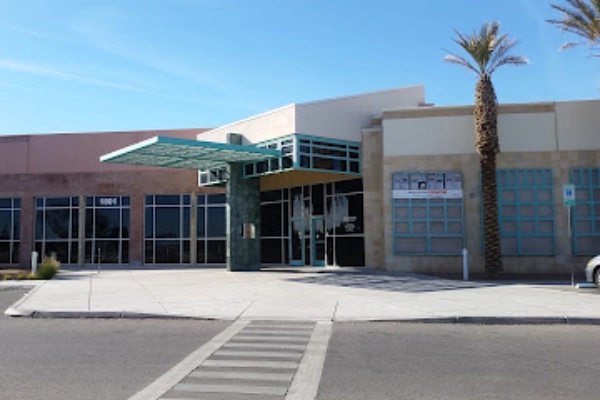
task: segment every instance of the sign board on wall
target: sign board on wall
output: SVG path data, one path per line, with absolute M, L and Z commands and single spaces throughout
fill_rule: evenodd
M 574 206 L 576 202 L 575 193 L 575 186 L 572 184 L 567 184 L 563 185 L 563 202 L 565 206 L 569 207 Z
M 96 206 L 105 207 L 115 206 L 119 206 L 119 198 L 117 197 L 96 197 Z
M 439 172 L 423 173 L 419 172 L 417 173 L 396 173 L 392 174 L 392 191 L 394 199 L 417 199 L 440 198 L 446 198 L 459 199 L 463 197 L 462 182 L 462 172 Z

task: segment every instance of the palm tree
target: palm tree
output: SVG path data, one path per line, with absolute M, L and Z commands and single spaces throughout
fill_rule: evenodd
M 583 41 L 575 42 L 569 42 L 560 47 L 564 49 L 586 44 L 594 49 L 596 45 L 600 44 L 600 0 L 566 0 L 570 8 L 553 4 L 551 4 L 551 7 L 562 13 L 562 19 L 554 20 L 554 19 L 546 21 L 557 26 L 562 31 L 572 33 L 580 37 Z
M 517 41 L 508 38 L 507 34 L 499 36 L 499 22 L 485 23 L 478 32 L 474 31 L 472 35 L 462 34 L 455 30 L 457 38 L 453 39 L 470 57 L 472 61 L 449 51 L 444 61 L 461 65 L 476 73 L 479 77 L 475 89 L 474 119 L 476 138 L 475 146 L 479 156 L 481 173 L 484 223 L 484 238 L 485 274 L 490 277 L 495 277 L 503 271 L 498 216 L 496 170 L 496 156 L 500 151 L 497 129 L 497 99 L 492 81 L 491 76 L 498 68 L 504 65 L 523 65 L 528 63 L 527 58 L 509 54 Z

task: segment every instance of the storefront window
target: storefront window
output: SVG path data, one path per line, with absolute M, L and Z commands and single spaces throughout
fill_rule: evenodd
M 78 251 L 79 197 L 60 197 L 56 198 L 36 198 L 36 211 L 35 248 L 41 257 L 55 255 L 60 262 L 66 264 L 74 264 L 78 262 Z
M 226 195 L 221 194 L 198 195 L 196 219 L 197 249 L 197 258 L 196 262 L 199 264 L 221 264 L 226 262 Z
M 86 201 L 85 242 L 85 263 L 121 264 L 129 262 L 129 237 L 130 215 L 130 198 L 126 196 L 87 196 Z
M 20 230 L 20 199 L 6 198 L 0 198 L 0 264 L 17 264 L 19 260 Z
M 190 195 L 147 195 L 145 209 L 145 262 L 151 264 L 169 264 L 190 263 Z

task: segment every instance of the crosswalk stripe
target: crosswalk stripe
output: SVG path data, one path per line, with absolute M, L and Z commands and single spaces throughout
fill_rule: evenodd
M 234 340 L 239 341 L 248 341 L 271 342 L 300 342 L 304 343 L 308 342 L 308 338 L 293 337 L 283 336 L 271 336 L 267 337 L 263 336 L 258 336 L 246 334 L 239 334 L 234 337 Z
M 197 378 L 224 379 L 254 380 L 265 381 L 291 381 L 295 373 L 272 373 L 250 372 L 217 371 L 208 371 L 196 370 L 189 375 L 190 377 Z
M 300 331 L 311 330 L 311 332 L 314 328 L 314 325 L 289 325 L 269 324 L 248 324 L 245 329 L 279 329 L 296 330 Z
M 200 393 L 226 393 L 249 394 L 273 395 L 280 396 L 285 395 L 288 389 L 284 387 L 254 386 L 230 385 L 213 385 L 191 384 L 179 384 L 172 388 L 176 391 L 182 391 Z
M 332 332 L 332 322 L 319 322 L 316 326 L 313 334 L 305 352 L 302 362 L 297 370 L 288 392 L 286 396 L 286 400 L 314 400 L 317 396 L 319 384 L 322 374 L 329 342 Z
M 302 353 L 281 352 L 269 351 L 251 351 L 229 350 L 219 350 L 214 353 L 214 356 L 226 356 L 248 358 L 287 358 L 299 360 L 302 356 Z
M 130 400 L 194 400 L 208 396 L 216 396 L 237 397 L 256 396 L 262 399 L 314 400 L 316 397 L 332 327 L 331 322 L 280 321 L 238 321 L 210 341 L 143 390 L 134 395 Z
M 311 335 L 312 331 L 307 331 L 285 330 L 281 330 L 251 329 L 253 330 L 244 329 L 241 333 L 262 334 L 267 335 L 290 336 L 307 337 L 307 338 Z
M 224 367 L 257 368 L 272 368 L 291 369 L 295 369 L 298 367 L 298 363 L 294 362 L 280 361 L 256 361 L 234 360 L 207 360 L 202 363 L 203 366 L 220 367 Z
M 131 400 L 140 400 L 157 399 L 192 372 L 194 369 L 208 358 L 218 349 L 238 333 L 248 323 L 243 321 L 237 321 L 216 336 L 211 340 L 193 352 L 155 381 L 128 399 Z
M 276 350 L 274 349 L 289 350 L 299 350 L 303 351 L 306 347 L 305 345 L 297 344 L 269 343 L 271 342 L 263 343 L 252 343 L 242 342 L 238 343 L 233 341 L 233 340 L 222 346 L 222 348 L 237 348 L 260 349 L 269 349 Z

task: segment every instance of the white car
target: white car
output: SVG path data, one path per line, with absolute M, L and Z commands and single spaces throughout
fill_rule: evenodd
M 595 283 L 600 290 L 600 254 L 590 260 L 587 264 L 585 271 L 586 279 L 589 282 Z

